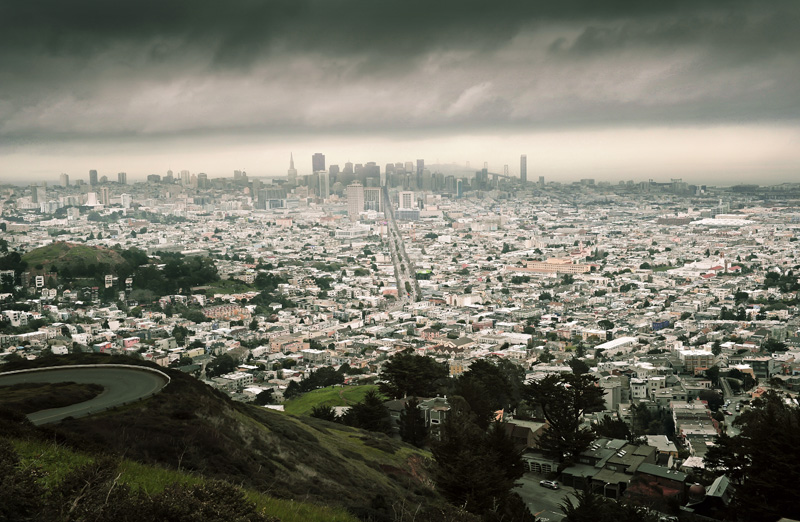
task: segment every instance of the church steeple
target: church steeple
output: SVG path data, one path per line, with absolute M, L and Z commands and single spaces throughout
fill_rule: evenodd
M 290 153 L 290 166 L 287 173 L 287 179 L 289 187 L 297 187 L 297 171 L 294 166 L 293 155 L 294 154 Z

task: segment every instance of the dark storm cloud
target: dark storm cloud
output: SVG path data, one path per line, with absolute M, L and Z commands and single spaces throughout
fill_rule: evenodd
M 8 140 L 53 137 L 160 135 L 196 132 L 369 132 L 390 127 L 398 131 L 542 127 L 799 119 L 798 67 L 800 2 L 692 1 L 601 1 L 547 2 L 519 1 L 495 3 L 471 0 L 246 0 L 40 1 L 18 2 L 6 0 L 0 7 L 0 135 Z
M 220 62 L 247 63 L 272 50 L 337 54 L 371 52 L 394 57 L 412 57 L 431 49 L 502 45 L 527 25 L 547 23 L 588 23 L 615 20 L 627 21 L 621 30 L 604 31 L 590 25 L 576 44 L 577 48 L 653 38 L 666 43 L 678 43 L 703 34 L 708 41 L 741 30 L 737 42 L 758 47 L 779 44 L 785 36 L 796 42 L 797 3 L 790 0 L 766 3 L 727 1 L 669 1 L 659 2 L 586 0 L 569 2 L 509 1 L 489 6 L 484 0 L 420 0 L 388 1 L 360 0 L 207 0 L 116 2 L 92 0 L 8 2 L 0 9 L 0 41 L 5 51 L 36 50 L 54 55 L 92 56 L 118 41 L 152 44 L 162 38 L 177 39 L 189 46 L 213 52 Z M 638 30 L 637 23 L 649 23 L 663 18 L 668 22 L 653 29 Z M 770 24 L 752 24 L 750 18 L 765 14 Z

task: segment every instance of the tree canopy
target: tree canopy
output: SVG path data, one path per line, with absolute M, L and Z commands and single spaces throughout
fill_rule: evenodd
M 705 457 L 706 467 L 724 473 L 736 486 L 736 495 L 733 508 L 741 520 L 776 520 L 780 518 L 800 519 L 800 505 L 796 500 L 796 487 L 800 479 L 800 468 L 796 465 L 800 460 L 800 409 L 773 391 L 768 391 L 764 396 L 753 401 L 752 407 L 743 412 L 732 424 L 741 430 L 737 436 L 720 435 L 715 446 L 711 447 Z
M 435 462 L 433 477 L 438 489 L 451 504 L 464 507 L 468 512 L 480 515 L 485 519 L 533 521 L 533 517 L 516 494 L 512 493 L 515 483 L 525 472 L 520 456 L 502 423 L 493 423 L 488 430 L 480 429 L 464 401 L 453 400 L 451 412 L 444 422 L 441 441 L 433 444 L 432 451 Z
M 447 366 L 437 362 L 433 359 L 425 356 L 418 356 L 408 350 L 395 355 L 384 364 L 381 375 L 383 381 L 380 385 L 380 392 L 392 398 L 401 398 L 405 396 L 426 397 L 434 396 L 438 391 L 442 390 L 449 373 Z
M 539 439 L 539 445 L 547 453 L 558 459 L 561 469 L 573 461 L 576 456 L 587 448 L 595 438 L 591 430 L 581 426 L 581 418 L 586 413 L 602 410 L 604 406 L 603 391 L 597 384 L 597 379 L 587 374 L 574 374 L 551 375 L 527 385 L 524 392 L 525 398 L 540 409 L 549 426 Z

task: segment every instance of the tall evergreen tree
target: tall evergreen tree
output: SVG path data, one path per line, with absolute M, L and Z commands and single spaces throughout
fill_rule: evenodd
M 734 421 L 734 426 L 740 427 L 740 433 L 735 436 L 721 435 L 705 456 L 706 467 L 723 471 L 736 486 L 735 511 L 740 520 L 776 520 L 780 518 L 800 519 L 800 505 L 797 501 L 796 487 L 800 479 L 800 470 L 796 464 L 800 459 L 800 409 L 773 391 L 769 391 L 762 398 L 755 400 L 751 408 L 745 411 Z
M 597 379 L 587 374 L 574 374 L 550 375 L 539 381 L 535 381 L 527 386 L 525 392 L 526 398 L 541 410 L 549 425 L 540 438 L 539 445 L 547 453 L 558 459 L 561 470 L 572 462 L 575 457 L 589 446 L 595 437 L 591 430 L 581 425 L 582 416 L 586 413 L 601 410 L 604 406 L 603 391 L 597 384 Z
M 427 434 L 427 430 L 423 412 L 419 406 L 419 402 L 416 397 L 412 397 L 407 401 L 403 410 L 400 414 L 399 424 L 400 434 L 402 440 L 415 446 L 420 447 L 424 444 Z
M 442 440 L 431 445 L 436 465 L 432 473 L 438 489 L 451 504 L 462 507 L 471 513 L 479 514 L 485 519 L 531 521 L 535 519 L 512 491 L 524 471 L 519 451 L 515 450 L 513 443 L 506 433 L 504 425 L 500 423 L 493 424 L 488 431 L 478 426 L 465 401 L 455 397 L 451 401 L 452 409 L 443 426 Z

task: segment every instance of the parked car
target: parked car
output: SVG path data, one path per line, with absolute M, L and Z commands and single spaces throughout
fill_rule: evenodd
M 552 489 L 559 489 L 559 486 L 557 482 L 549 480 L 543 480 L 541 481 L 540 482 L 540 486 L 546 487 Z

